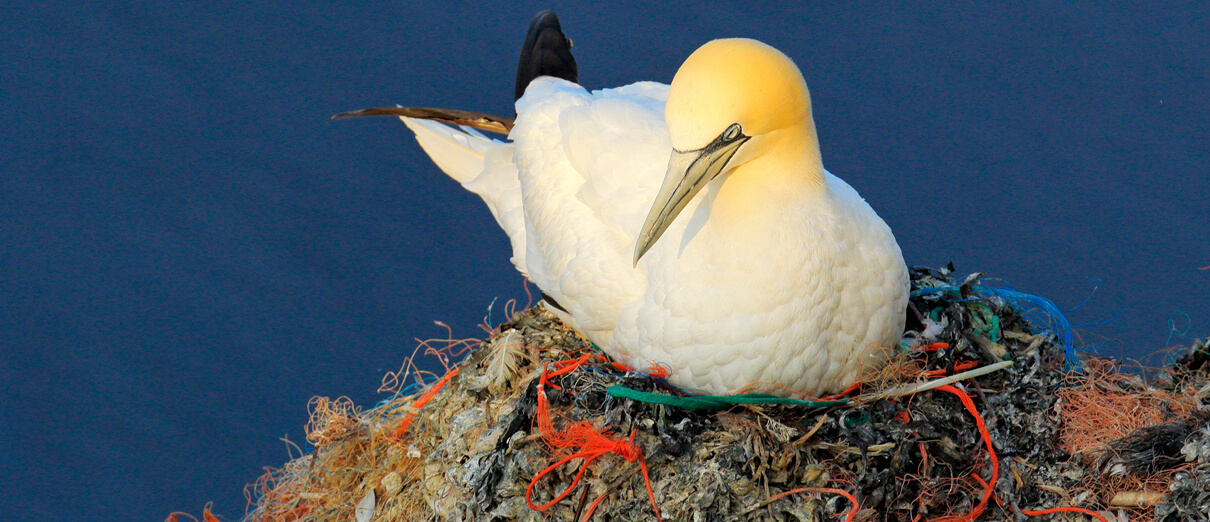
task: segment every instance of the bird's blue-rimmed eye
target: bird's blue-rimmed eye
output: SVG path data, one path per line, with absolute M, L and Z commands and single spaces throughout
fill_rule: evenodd
M 736 139 L 740 136 L 742 130 L 740 125 L 736 123 L 729 126 L 725 131 L 722 137 L 726 141 L 732 141 Z

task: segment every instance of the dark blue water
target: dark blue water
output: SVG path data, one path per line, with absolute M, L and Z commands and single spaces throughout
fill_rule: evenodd
M 242 486 L 288 457 L 282 436 L 301 443 L 308 397 L 345 395 L 372 406 L 378 379 L 413 349 L 414 339 L 445 335 L 432 321 L 447 321 L 459 336 L 474 336 L 493 299 L 523 298 L 522 281 L 508 263 L 508 244 L 482 205 L 430 165 L 401 123 L 388 120 L 329 123 L 334 112 L 396 103 L 509 113 L 516 54 L 530 16 L 548 4 L 482 7 L 444 0 L 371 7 L 309 3 L 204 3 L 200 5 L 64 2 L 54 5 L 4 3 L 0 95 L 0 460 L 0 504 L 13 520 L 161 520 L 172 509 L 197 511 L 209 500 L 230 521 L 243 514 Z M 1069 308 L 1083 300 L 1100 278 L 1100 289 L 1071 321 L 1115 320 L 1083 329 L 1104 354 L 1141 356 L 1210 332 L 1210 239 L 1210 10 L 1204 2 L 1005 7 L 1001 1 L 963 7 L 760 7 L 748 1 L 654 7 L 648 2 L 554 4 L 575 47 L 584 85 L 596 88 L 650 79 L 668 82 L 684 57 L 709 38 L 748 35 L 777 46 L 798 61 L 812 89 L 826 166 L 856 187 L 893 227 L 910 265 L 956 263 L 961 271 L 982 271 Z

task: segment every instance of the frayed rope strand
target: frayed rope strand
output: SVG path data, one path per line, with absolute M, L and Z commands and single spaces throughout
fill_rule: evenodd
M 1038 510 L 1029 510 L 1021 509 L 1021 512 L 1026 515 L 1033 516 L 1038 516 L 1063 512 L 1082 513 L 1096 518 L 1102 522 L 1108 522 L 1108 520 L 1102 515 L 1094 511 L 1083 508 L 1067 506 L 1069 507 L 1061 507 Z
M 595 354 L 587 354 L 577 359 L 553 363 L 557 369 L 549 374 L 544 364 L 537 388 L 537 410 L 535 417 L 542 439 L 550 450 L 558 455 L 564 453 L 570 448 L 578 449 L 536 474 L 526 489 L 526 501 L 530 508 L 539 511 L 544 511 L 554 506 L 574 490 L 593 461 L 606 454 L 615 453 L 630 462 L 637 462 L 640 466 L 649 498 L 657 520 L 662 522 L 658 504 L 655 499 L 645 459 L 640 448 L 633 443 L 636 431 L 632 429 L 629 439 L 611 439 L 606 436 L 610 431 L 599 431 L 586 421 L 580 421 L 562 430 L 554 428 L 544 390 L 547 385 L 558 388 L 550 379 L 573 371 L 593 358 L 602 357 Z M 535 504 L 532 499 L 532 490 L 542 478 L 556 469 L 577 458 L 584 459 L 573 481 L 566 489 L 544 504 Z M 596 508 L 605 496 L 595 500 L 590 512 Z
M 980 502 L 967 515 L 959 517 L 944 517 L 934 522 L 972 522 L 978 519 L 986 509 L 988 503 L 994 493 L 995 485 L 998 479 L 999 464 L 989 432 L 983 419 L 970 396 L 963 391 L 947 383 L 934 389 L 950 393 L 958 397 L 962 404 L 975 420 L 980 435 L 986 446 L 992 469 L 990 479 L 985 481 L 977 475 L 972 473 L 972 477 L 984 487 L 984 494 Z M 1088 514 L 1097 518 L 1103 522 L 1108 522 L 1104 517 L 1092 511 L 1077 507 L 1060 507 L 1035 511 L 1021 510 L 1025 515 L 1035 516 L 1063 512 L 1074 512 Z
M 442 379 L 437 382 L 417 400 L 412 403 L 411 407 L 414 411 L 408 413 L 394 433 L 394 438 L 398 439 L 402 438 L 414 420 L 419 409 L 423 408 L 458 372 L 458 368 L 456 367 L 447 372 Z
M 984 512 L 988 503 L 994 492 L 994 488 L 997 481 L 999 468 L 998 461 L 991 441 L 990 434 L 982 418 L 969 395 L 952 385 L 943 385 L 935 389 L 956 395 L 975 420 L 980 434 L 987 448 L 992 468 L 990 480 L 984 481 L 976 475 L 971 475 L 984 486 L 984 494 L 980 502 L 967 515 L 960 517 L 945 517 L 936 522 L 973 522 Z
M 531 509 L 544 511 L 552 507 L 572 492 L 576 487 L 592 462 L 599 457 L 613 452 L 630 462 L 637 462 L 640 466 L 652 506 L 657 520 L 662 521 L 649 476 L 648 469 L 641 451 L 633 442 L 635 434 L 633 429 L 629 439 L 611 440 L 586 422 L 582 421 L 569 428 L 569 431 L 579 431 L 587 440 L 580 450 L 547 467 L 536 475 L 527 488 L 526 493 L 526 500 Z M 532 499 L 532 490 L 541 478 L 567 463 L 578 458 L 585 459 L 571 484 L 547 503 L 535 504 Z M 594 502 L 594 510 L 598 502 Z
M 585 442 L 580 438 L 575 438 L 576 434 L 571 433 L 571 429 L 560 431 L 555 429 L 549 412 L 550 408 L 545 393 L 545 389 L 548 385 L 556 389 L 562 389 L 557 385 L 549 381 L 553 378 L 573 371 L 599 355 L 587 354 L 577 359 L 561 361 L 553 363 L 557 370 L 548 373 L 547 368 L 549 363 L 543 365 L 537 388 L 537 409 L 535 417 L 541 439 L 552 452 L 557 452 L 569 447 L 583 444 Z
M 847 491 L 841 489 L 831 488 L 805 487 L 790 490 L 774 495 L 762 502 L 746 510 L 741 514 L 747 514 L 766 506 L 781 498 L 794 494 L 806 492 L 827 493 L 842 495 L 850 501 L 852 505 L 848 511 L 844 522 L 853 522 L 859 512 L 859 504 L 855 496 Z

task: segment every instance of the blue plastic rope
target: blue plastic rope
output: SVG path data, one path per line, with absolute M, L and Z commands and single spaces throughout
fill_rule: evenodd
M 1082 365 L 1075 353 L 1072 343 L 1072 327 L 1060 308 L 1051 300 L 1038 296 L 1017 291 L 1007 287 L 994 288 L 983 284 L 972 285 L 972 290 L 985 296 L 996 296 L 1008 303 L 1018 310 L 1022 316 L 1038 327 L 1039 331 L 1047 331 L 1062 341 L 1065 354 L 1065 371 L 1082 371 Z M 912 292 L 912 297 L 940 294 L 943 299 L 953 302 L 976 301 L 980 298 L 961 299 L 961 286 L 953 285 L 923 288 Z M 1030 306 L 1022 306 L 1025 302 Z

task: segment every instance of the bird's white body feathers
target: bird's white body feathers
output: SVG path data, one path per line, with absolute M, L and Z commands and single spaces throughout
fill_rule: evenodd
M 817 396 L 844 388 L 897 344 L 903 329 L 907 295 L 907 275 L 899 248 L 887 226 L 847 183 L 824 171 L 825 189 L 800 193 L 756 180 L 748 189 L 760 193 L 765 203 L 740 216 L 724 215 L 713 204 L 727 178 L 714 179 L 690 203 L 635 267 L 631 265 L 636 239 L 663 179 L 672 148 L 663 113 L 669 86 L 647 82 L 589 93 L 578 85 L 544 76 L 532 82 L 517 104 L 518 117 L 507 141 L 492 140 L 472 130 L 403 118 L 438 166 L 484 200 L 511 240 L 515 267 L 568 311 L 562 317 L 615 359 L 639 369 L 658 362 L 671 369 L 670 382 L 695 393 L 726 394 L 746 389 Z

